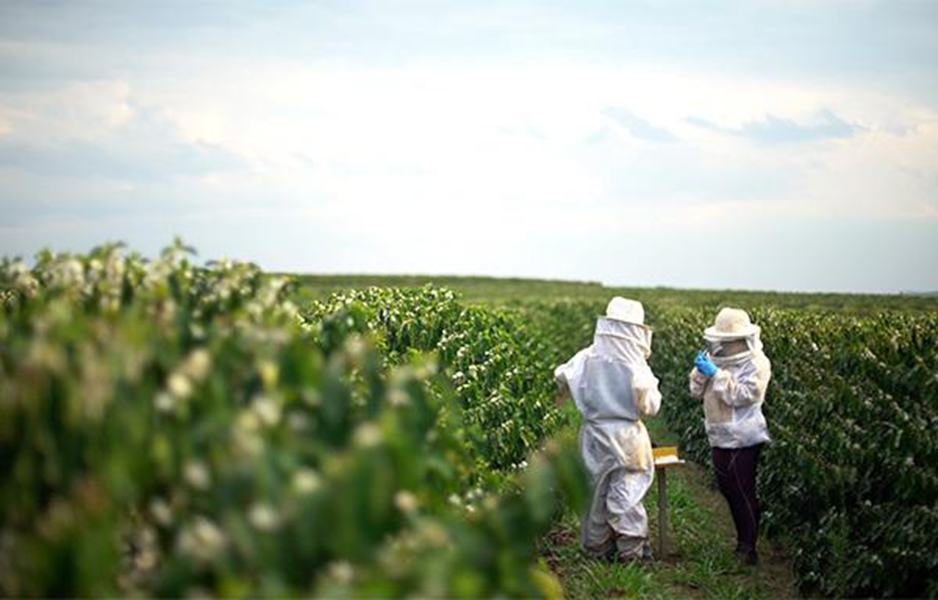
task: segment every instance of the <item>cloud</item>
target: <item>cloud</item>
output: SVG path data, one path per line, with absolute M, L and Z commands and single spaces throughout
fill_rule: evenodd
M 526 136 L 533 139 L 543 141 L 547 140 L 547 137 L 541 128 L 531 125 L 521 125 L 517 126 L 506 125 L 498 127 L 498 131 L 507 136 Z
M 137 182 L 163 180 L 178 176 L 195 176 L 237 168 L 243 163 L 220 147 L 204 143 L 185 144 L 162 135 L 134 140 L 128 139 L 133 135 L 129 133 L 115 137 L 102 145 L 76 140 L 53 144 L 0 140 L 0 168 L 16 168 L 38 175 L 57 177 L 96 177 Z
M 595 130 L 594 130 L 587 135 L 584 140 L 584 143 L 590 146 L 595 146 L 603 144 L 611 140 L 614 136 L 613 130 L 610 127 L 604 126 Z
M 658 127 L 639 117 L 627 109 L 620 107 L 608 107 L 602 111 L 602 114 L 626 129 L 630 135 L 638 139 L 654 142 L 673 142 L 677 139 L 671 132 L 664 128 Z
M 101 82 L 92 84 L 71 84 L 47 93 L 8 97 L 0 107 L 0 115 L 8 113 L 16 116 L 0 131 L 0 169 L 13 169 L 49 177 L 93 177 L 136 182 L 167 180 L 177 176 L 197 176 L 244 167 L 244 161 L 219 145 L 200 140 L 184 139 L 177 126 L 161 110 L 141 105 L 135 100 L 128 85 L 122 83 Z
M 748 121 L 738 128 L 726 127 L 702 118 L 692 116 L 685 119 L 688 123 L 704 129 L 742 137 L 766 144 L 804 143 L 828 139 L 839 139 L 848 138 L 867 131 L 866 127 L 846 121 L 828 109 L 817 112 L 807 123 L 800 123 L 788 118 L 767 114 L 761 119 Z
M 917 124 L 911 123 L 906 123 L 894 120 L 890 120 L 880 125 L 878 129 L 884 132 L 897 136 L 903 137 L 917 133 L 919 128 Z

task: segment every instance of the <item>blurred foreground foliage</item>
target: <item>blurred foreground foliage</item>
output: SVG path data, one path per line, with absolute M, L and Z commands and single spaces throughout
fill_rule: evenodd
M 586 481 L 571 438 L 545 441 L 561 420 L 549 406 L 550 366 L 547 353 L 510 315 L 465 308 L 447 291 L 435 289 L 334 301 L 300 317 L 284 279 L 267 277 L 252 265 L 222 261 L 197 266 L 190 249 L 177 242 L 152 262 L 112 244 L 83 255 L 41 253 L 33 267 L 5 258 L 0 265 L 0 502 L 0 593 L 6 596 L 161 595 L 272 595 L 481 597 L 495 595 L 555 597 L 562 593 L 553 575 L 536 565 L 535 545 L 565 501 L 583 507 Z

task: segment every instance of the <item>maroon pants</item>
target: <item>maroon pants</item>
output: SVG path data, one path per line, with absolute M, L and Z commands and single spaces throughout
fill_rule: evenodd
M 756 490 L 756 477 L 758 458 L 763 445 L 759 444 L 751 447 L 735 449 L 712 448 L 712 458 L 719 489 L 728 502 L 737 533 L 737 550 L 747 551 L 756 549 L 760 512 Z

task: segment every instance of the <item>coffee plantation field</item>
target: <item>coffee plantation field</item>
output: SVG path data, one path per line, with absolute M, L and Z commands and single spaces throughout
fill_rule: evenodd
M 84 255 L 40 254 L 33 265 L 7 258 L 0 265 L 0 503 L 0 593 L 6 596 L 116 595 L 558 597 L 562 584 L 538 558 L 537 544 L 565 508 L 577 512 L 585 503 L 586 481 L 575 450 L 576 415 L 555 408 L 552 368 L 591 340 L 594 319 L 617 292 L 644 301 L 648 322 L 655 328 L 652 366 L 662 382 L 663 410 L 687 457 L 707 464 L 701 410 L 685 389 L 701 331 L 722 304 L 746 307 L 760 325 L 774 371 L 765 410 L 775 442 L 766 450 L 759 477 L 767 532 L 788 549 L 804 592 L 811 595 L 938 596 L 938 300 L 924 298 L 602 288 L 599 284 L 516 280 L 266 275 L 252 265 L 221 261 L 202 264 L 178 241 L 154 261 L 109 244 Z
M 938 596 L 938 466 L 938 300 L 925 297 L 617 289 L 567 282 L 532 282 L 525 297 L 521 281 L 508 280 L 500 291 L 493 279 L 452 279 L 446 283 L 487 306 L 497 306 L 519 316 L 527 326 L 541 332 L 556 365 L 590 340 L 594 320 L 614 293 L 642 300 L 655 336 L 651 365 L 662 382 L 664 415 L 689 457 L 706 466 L 710 459 L 699 405 L 686 390 L 693 356 L 702 344 L 701 333 L 722 305 L 746 307 L 762 327 L 767 353 L 773 361 L 773 375 L 765 411 L 775 443 L 766 451 L 759 475 L 766 532 L 789 549 L 803 592 L 811 595 Z M 358 286 L 375 280 L 331 277 L 326 280 L 330 286 Z M 318 293 L 317 278 L 306 278 L 308 296 Z M 425 281 L 408 277 L 400 283 L 413 286 Z

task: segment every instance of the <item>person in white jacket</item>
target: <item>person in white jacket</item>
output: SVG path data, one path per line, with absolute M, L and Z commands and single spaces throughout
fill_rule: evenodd
M 657 379 L 646 362 L 651 352 L 652 330 L 644 324 L 644 310 L 641 303 L 616 296 L 609 302 L 605 316 L 597 319 L 593 344 L 580 351 L 566 363 L 554 369 L 562 398 L 570 394 L 583 418 L 580 434 L 580 450 L 592 483 L 592 499 L 587 513 L 582 519 L 581 542 L 586 552 L 596 557 L 627 561 L 651 558 L 647 517 L 642 501 L 653 482 L 654 468 L 650 438 L 640 418 L 658 413 L 661 401 Z
M 736 556 L 744 562 L 755 565 L 758 561 L 756 546 L 760 516 L 756 485 L 757 465 L 761 449 L 770 439 L 762 408 L 771 374 L 771 364 L 763 351 L 760 327 L 751 323 L 749 315 L 741 309 L 723 308 L 717 316 L 714 325 L 705 330 L 704 335 L 708 350 L 699 352 L 689 376 L 689 385 L 692 396 L 703 400 L 705 426 L 711 448 L 714 470 L 721 493 L 727 499 L 737 532 Z

